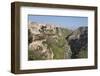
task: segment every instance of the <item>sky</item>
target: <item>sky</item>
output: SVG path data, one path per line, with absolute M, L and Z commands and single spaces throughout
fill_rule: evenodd
M 49 16 L 45 15 L 28 15 L 28 21 L 41 23 L 48 24 L 46 23 L 51 24 L 55 24 L 61 27 L 63 27 L 71 29 L 75 29 L 81 26 L 88 26 L 88 17 L 81 17 L 77 16 L 79 17 L 75 16 L 51 16 L 47 15 Z

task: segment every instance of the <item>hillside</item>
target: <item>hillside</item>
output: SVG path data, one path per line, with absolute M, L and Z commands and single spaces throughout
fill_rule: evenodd
M 66 37 L 66 39 L 68 43 L 69 46 L 70 44 L 70 48 L 72 52 L 72 54 L 71 58 L 75 58 L 73 59 L 78 58 L 87 58 L 88 56 L 88 27 L 80 27 L 74 31 Z
M 84 58 L 82 55 L 83 55 L 84 52 L 82 51 L 82 55 L 81 55 L 81 51 L 80 54 L 79 53 L 77 54 L 78 56 L 76 57 L 76 53 L 74 57 L 74 52 L 73 52 L 73 49 L 75 49 L 75 48 L 72 48 L 72 44 L 74 44 L 74 43 L 71 44 L 70 42 L 72 42 L 72 40 L 75 38 L 76 39 L 77 37 L 76 38 L 75 37 L 73 37 L 73 35 L 76 35 L 75 32 L 73 33 L 74 32 L 66 28 L 62 28 L 62 27 L 57 27 L 57 25 L 54 25 L 54 24 L 40 24 L 41 23 L 31 22 L 31 23 L 29 23 L 29 25 L 28 25 L 28 47 L 29 47 L 28 49 L 30 50 L 28 50 L 28 60 L 47 60 L 47 59 L 70 59 L 75 57 L 75 58 L 81 58 L 81 56 L 82 56 L 82 58 Z M 78 34 L 80 37 L 81 33 Z M 80 28 L 80 30 L 83 30 Z M 78 28 L 77 30 L 79 30 Z M 79 52 L 80 50 L 78 51 Z M 81 55 L 81 56 L 78 55 Z M 77 31 L 75 30 L 75 31 Z M 80 31 L 81 32 L 81 31 Z M 75 44 L 76 45 L 76 44 Z M 83 46 L 83 45 L 82 45 Z M 83 50 L 83 49 L 82 50 Z M 75 50 L 76 51 L 76 50 Z

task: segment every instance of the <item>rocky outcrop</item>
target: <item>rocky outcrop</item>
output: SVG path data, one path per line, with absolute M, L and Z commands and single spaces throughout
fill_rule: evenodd
M 70 49 L 72 52 L 71 58 L 81 58 L 82 55 L 79 55 L 83 52 L 87 53 L 88 48 L 87 50 L 88 44 L 88 28 L 86 27 L 81 27 L 79 28 L 71 33 L 72 34 L 69 34 L 66 38 L 67 41 L 69 46 L 70 46 Z M 87 57 L 87 54 L 84 54 L 82 58 Z
M 45 60 L 49 59 L 53 59 L 53 55 L 54 57 L 52 49 L 49 47 L 48 48 L 47 40 L 51 35 L 53 39 L 54 37 L 55 39 L 56 35 L 55 37 L 56 29 L 54 26 L 46 24 L 41 24 L 32 22 L 32 23 L 29 24 L 28 31 L 28 37 L 29 41 L 28 39 L 29 49 L 29 60 L 35 60 L 33 59 L 38 60 L 42 60 L 43 58 L 43 60 L 47 59 Z

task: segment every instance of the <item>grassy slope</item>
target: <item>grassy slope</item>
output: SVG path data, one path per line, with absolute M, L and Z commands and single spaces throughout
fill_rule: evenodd
M 56 41 L 52 41 L 50 45 L 49 43 L 49 46 L 52 50 L 54 54 L 54 59 L 64 59 L 64 54 L 65 50 L 64 46 L 66 41 L 65 42 L 65 37 L 70 33 L 72 32 L 65 28 L 60 28 L 60 33 L 63 35 L 59 36 L 57 33 L 58 38 L 57 39 L 57 43 Z

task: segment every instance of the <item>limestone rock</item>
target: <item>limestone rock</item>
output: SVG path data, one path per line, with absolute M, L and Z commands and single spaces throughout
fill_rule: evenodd
M 38 60 L 42 60 L 43 58 L 43 60 L 47 59 L 45 60 L 49 59 L 53 59 L 54 54 L 53 53 L 52 49 L 49 47 L 48 49 L 48 45 L 47 42 L 46 42 L 50 35 L 51 36 L 53 37 L 51 38 L 55 38 L 56 28 L 54 26 L 45 24 L 41 24 L 33 22 L 29 24 L 28 31 L 28 37 L 29 41 L 28 39 L 29 47 L 29 60 L 35 60 L 33 59 Z

